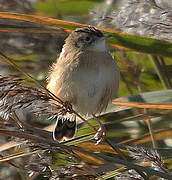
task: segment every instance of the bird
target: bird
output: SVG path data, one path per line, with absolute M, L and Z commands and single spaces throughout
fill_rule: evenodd
M 108 50 L 106 41 L 107 35 L 103 33 L 95 27 L 90 25 L 85 27 L 75 29 L 66 39 L 61 52 L 56 62 L 52 65 L 48 79 L 47 89 L 56 96 L 65 102 L 69 102 L 72 106 L 73 110 L 79 114 L 84 117 L 92 117 L 96 119 L 100 127 L 95 136 L 98 143 L 104 141 L 106 135 L 106 131 L 104 126 L 96 116 L 99 115 L 106 110 L 107 106 L 117 94 L 119 87 L 120 76 L 120 72 L 117 63 Z M 65 138 L 70 139 L 75 135 L 76 131 L 76 121 L 77 119 L 75 114 L 67 114 L 69 115 L 58 116 L 57 118 L 55 127 L 53 133 L 53 138 L 56 140 L 61 141 L 65 139 Z

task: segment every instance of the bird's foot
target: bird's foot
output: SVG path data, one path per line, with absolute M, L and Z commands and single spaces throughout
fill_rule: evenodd
M 106 130 L 104 125 L 96 118 L 98 123 L 100 127 L 94 137 L 97 142 L 96 141 L 96 145 L 102 142 L 104 142 L 104 141 L 106 137 Z
M 63 105 L 65 109 L 63 113 L 61 114 L 64 115 L 68 112 L 68 113 L 72 113 L 73 112 L 72 105 L 69 101 L 65 101 L 63 104 Z

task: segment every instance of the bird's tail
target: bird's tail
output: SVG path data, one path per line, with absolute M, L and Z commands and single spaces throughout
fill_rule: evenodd
M 53 132 L 53 136 L 54 140 L 56 140 L 60 141 L 64 139 L 65 138 L 69 138 L 69 139 L 73 137 L 75 135 L 76 129 L 76 115 L 70 115 L 70 117 L 62 116 L 58 116 L 57 119 L 55 127 Z

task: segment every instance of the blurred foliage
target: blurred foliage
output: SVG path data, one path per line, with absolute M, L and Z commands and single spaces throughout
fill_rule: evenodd
M 100 0 L 93 0 L 95 1 L 89 0 L 57 0 L 49 0 L 45 2 L 39 2 L 35 3 L 35 8 L 38 13 L 42 13 L 47 15 L 50 16 L 73 16 L 88 15 L 88 12 L 90 8 L 92 8 L 97 5 L 102 1 Z
M 153 156 L 157 157 L 153 150 L 157 150 L 164 161 L 167 165 L 169 173 L 158 169 L 161 175 L 170 175 L 172 165 L 171 156 L 171 150 L 172 144 L 171 140 L 172 134 L 171 124 L 172 113 L 171 109 L 161 109 L 151 108 L 151 104 L 171 105 L 172 99 L 171 83 L 172 75 L 172 42 L 160 40 L 145 37 L 122 33 L 116 30 L 99 28 L 106 33 L 112 35 L 108 42 L 112 46 L 111 51 L 117 62 L 120 68 L 121 74 L 121 78 L 119 94 L 120 98 L 115 100 L 122 102 L 135 102 L 135 107 L 122 106 L 110 104 L 106 112 L 98 118 L 106 125 L 108 141 L 99 145 L 95 145 L 94 136 L 95 132 L 88 124 L 81 122 L 78 123 L 78 128 L 77 135 L 74 139 L 61 143 L 65 147 L 60 147 L 56 142 L 52 142 L 51 137 L 51 133 L 45 130 L 40 131 L 34 128 L 45 126 L 51 122 L 46 120 L 46 117 L 37 118 L 29 112 L 21 112 L 26 116 L 18 116 L 23 120 L 30 125 L 19 131 L 14 131 L 18 128 L 15 127 L 17 120 L 7 123 L 4 127 L 4 122 L 1 118 L 0 124 L 1 126 L 0 131 L 2 135 L 0 150 L 2 152 L 0 161 L 8 164 L 5 166 L 1 166 L 1 175 L 4 167 L 20 166 L 9 171 L 9 180 L 15 174 L 16 179 L 22 179 L 30 175 L 32 179 L 47 179 L 42 175 L 56 179 L 59 177 L 71 179 L 89 179 L 102 178 L 106 179 L 114 177 L 118 179 L 133 177 L 143 179 L 139 177 L 137 172 L 129 172 L 126 168 L 133 168 L 132 163 L 134 164 L 136 160 L 128 156 L 130 150 L 127 150 L 127 145 L 134 147 L 137 145 L 144 147 L 151 148 Z M 0 13 L 0 51 L 9 57 L 22 71 L 18 71 L 15 67 L 9 66 L 9 61 L 0 54 L 0 58 L 2 62 L 0 65 L 1 71 L 5 75 L 16 75 L 26 80 L 24 84 L 30 87 L 36 86 L 32 80 L 22 73 L 23 70 L 30 74 L 38 81 L 46 85 L 46 80 L 50 65 L 54 62 L 60 52 L 66 36 L 71 30 L 84 25 L 73 22 L 88 23 L 89 15 L 88 16 L 89 9 L 93 8 L 103 2 L 102 1 L 80 0 L 48 0 L 44 1 L 38 1 L 31 6 L 30 15 L 10 14 L 10 8 L 7 13 Z M 117 152 L 115 146 L 118 145 L 127 158 L 127 161 L 123 162 Z M 146 160 L 147 165 L 141 160 L 142 171 L 154 162 Z M 146 109 L 137 107 L 138 102 L 148 105 Z M 98 126 L 95 120 L 91 119 L 88 123 L 97 128 Z M 7 137 L 18 137 L 13 141 L 9 141 Z M 159 145 L 152 149 L 154 140 Z M 57 19 L 42 17 L 44 16 L 59 17 Z M 151 175 L 157 174 L 149 168 Z M 11 132 L 9 124 L 14 128 Z M 28 141 L 23 144 L 23 138 Z M 51 132 L 53 127 L 48 127 Z M 51 168 L 56 171 L 51 173 Z M 19 171 L 24 167 L 25 171 Z M 149 121 L 151 120 L 151 131 Z M 7 179 L 6 175 L 1 177 Z M 144 152 L 139 152 L 135 149 L 138 154 Z M 152 132 L 155 140 L 151 135 Z M 71 20 L 71 22 L 63 20 Z M 117 161 L 119 157 L 121 161 Z M 18 145 L 22 143 L 21 147 Z

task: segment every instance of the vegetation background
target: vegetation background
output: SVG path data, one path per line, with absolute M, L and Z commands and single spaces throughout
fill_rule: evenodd
M 10 76 L 10 78 L 0 78 L 1 97 L 0 106 L 0 179 L 16 180 L 31 179 L 103 179 L 172 179 L 171 171 L 172 161 L 172 121 L 172 89 L 172 42 L 172 2 L 165 0 L 120 0 L 116 1 L 110 0 L 14 0 L 0 0 L 0 71 L 1 76 Z M 31 112 L 36 102 L 47 103 L 51 98 L 41 85 L 46 86 L 46 80 L 50 65 L 55 61 L 61 50 L 64 40 L 73 29 L 83 26 L 81 24 L 91 24 L 97 26 L 105 33 L 112 34 L 109 40 L 110 50 L 120 67 L 121 77 L 119 96 L 112 104 L 108 106 L 107 112 L 99 117 L 107 128 L 107 139 L 103 144 L 95 145 L 94 136 L 95 132 L 93 127 L 97 128 L 96 120 L 90 120 L 89 124 L 82 122 L 78 125 L 78 130 L 76 138 L 59 144 L 50 138 L 54 120 L 47 120 L 47 114 L 40 108 L 36 112 L 39 117 Z M 24 82 L 11 76 L 22 78 Z M 40 88 L 41 92 L 30 88 Z M 22 105 L 19 99 L 24 98 Z

